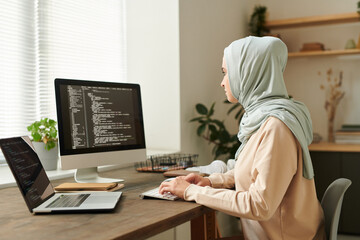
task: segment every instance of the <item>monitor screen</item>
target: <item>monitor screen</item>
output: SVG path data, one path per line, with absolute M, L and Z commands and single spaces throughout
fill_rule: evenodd
M 93 167 L 101 165 L 120 164 L 126 161 L 135 161 L 123 158 L 136 158 L 136 150 L 145 150 L 145 142 L 140 87 L 138 84 L 62 79 L 55 79 L 56 102 L 57 107 L 59 138 L 61 161 L 63 169 Z M 69 160 L 69 156 L 77 156 Z M 119 156 L 124 153 L 128 155 Z M 136 159 L 140 161 L 144 159 Z

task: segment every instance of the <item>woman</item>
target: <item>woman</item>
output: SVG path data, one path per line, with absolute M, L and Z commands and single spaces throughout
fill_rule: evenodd
M 234 169 L 223 174 L 213 174 L 206 178 L 193 174 L 161 184 L 159 193 L 170 192 L 188 201 L 194 201 L 198 203 L 234 216 L 240 217 L 245 238 L 253 240 L 258 239 L 325 239 L 324 224 L 322 208 L 317 199 L 310 156 L 307 146 L 312 142 L 312 126 L 309 113 L 305 105 L 289 98 L 283 78 L 283 73 L 287 59 L 287 49 L 285 45 L 280 39 L 272 37 L 248 37 L 234 42 L 225 49 L 222 67 L 224 75 L 221 85 L 224 89 L 228 100 L 233 103 L 239 102 L 245 108 L 245 113 L 241 121 L 238 135 L 241 145 L 236 155 L 237 160 Z

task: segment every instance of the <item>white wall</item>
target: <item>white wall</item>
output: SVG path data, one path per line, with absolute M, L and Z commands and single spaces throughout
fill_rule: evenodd
M 218 119 L 227 119 L 226 123 L 234 134 L 239 130 L 237 124 L 232 115 L 228 117 L 226 113 L 230 106 L 222 103 L 225 99 L 225 95 L 220 85 L 222 79 L 221 66 L 223 49 L 233 41 L 246 35 L 248 14 L 247 1 L 229 0 L 224 1 L 218 0 L 128 0 L 126 4 L 127 14 L 128 76 L 129 82 L 138 82 L 141 86 L 147 148 L 158 149 L 179 150 L 183 152 L 200 154 L 199 163 L 203 165 L 210 163 L 213 159 L 211 152 L 212 146 L 196 135 L 197 123 L 189 123 L 190 119 L 196 116 L 195 109 L 196 103 L 202 103 L 209 106 L 216 101 L 215 113 Z
M 130 82 L 140 83 L 141 88 L 146 140 L 147 149 L 163 149 L 176 151 L 180 150 L 180 121 L 179 72 L 179 21 L 178 0 L 130 0 L 126 2 L 127 16 L 128 78 Z
M 221 68 L 223 53 L 224 48 L 235 40 L 245 36 L 247 32 L 247 21 L 248 17 L 247 6 L 247 1 L 229 0 L 180 0 L 180 83 L 181 119 L 181 151 L 199 153 L 199 164 L 204 165 L 208 164 L 214 159 L 211 153 L 212 145 L 209 145 L 205 140 L 198 137 L 196 131 L 198 125 L 195 123 L 189 123 L 189 119 L 196 117 L 195 104 L 202 103 L 209 107 L 215 101 L 215 115 L 219 120 L 228 119 L 226 123 L 229 128 L 235 134 L 238 130 L 238 126 L 233 116 L 227 117 L 226 113 L 230 106 L 223 103 L 226 98 L 223 90 L 220 86 L 223 76 Z
M 326 111 L 324 107 L 325 101 L 325 91 L 320 90 L 320 84 L 326 85 L 326 71 L 330 68 L 332 68 L 337 78 L 340 71 L 344 71 L 343 80 L 343 90 L 345 90 L 345 95 L 339 105 L 335 121 L 336 128 L 340 128 L 341 124 L 348 123 L 360 124 L 360 111 L 359 107 L 360 97 L 360 58 L 358 55 L 356 59 L 349 57 L 321 57 L 289 59 L 284 76 L 289 93 L 299 100 L 304 102 L 309 107 L 313 122 L 313 131 L 319 133 L 326 141 L 327 137 L 327 118 Z M 304 42 L 320 42 L 325 44 L 325 48 L 336 49 L 344 49 L 347 40 L 353 38 L 357 43 L 360 32 L 360 23 L 351 23 L 349 24 L 341 24 L 322 26 L 275 30 L 273 32 L 280 33 L 282 38 L 287 45 L 290 51 L 298 51 Z M 267 0 L 258 0 L 249 5 L 249 13 L 253 11 L 253 4 L 259 4 L 267 6 L 270 20 L 275 19 L 281 19 L 310 16 L 324 15 L 341 13 L 356 12 L 357 0 L 337 1 L 339 0 L 321 0 L 315 1 L 309 0 L 297 1 L 275 0 L 271 1 Z

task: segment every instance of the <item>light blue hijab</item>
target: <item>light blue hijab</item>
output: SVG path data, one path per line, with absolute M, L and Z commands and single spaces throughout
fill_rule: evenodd
M 265 120 L 270 116 L 275 117 L 284 122 L 298 140 L 302 148 L 303 158 L 303 176 L 308 179 L 312 179 L 314 175 L 311 159 L 308 148 L 308 146 L 312 141 L 312 124 L 309 111 L 306 106 L 302 103 L 289 98 L 283 78 L 283 72 L 285 68 L 287 60 L 287 47 L 280 39 L 273 37 L 254 37 L 250 36 L 233 42 L 224 51 L 224 56 L 228 71 L 230 87 L 232 94 L 245 109 L 245 113 L 240 123 L 238 137 L 241 144 L 235 156 L 235 160 L 253 133 L 257 131 Z

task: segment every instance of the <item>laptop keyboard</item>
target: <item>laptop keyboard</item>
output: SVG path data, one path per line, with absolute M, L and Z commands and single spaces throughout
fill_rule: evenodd
M 90 195 L 91 194 L 80 194 L 78 195 L 61 195 L 47 206 L 45 207 L 48 208 L 54 208 L 73 207 L 77 207 L 81 205 Z
M 159 187 L 152 189 L 141 194 L 140 197 L 143 198 L 156 198 L 168 200 L 176 200 L 180 198 L 170 193 L 166 193 L 162 194 L 159 193 Z

